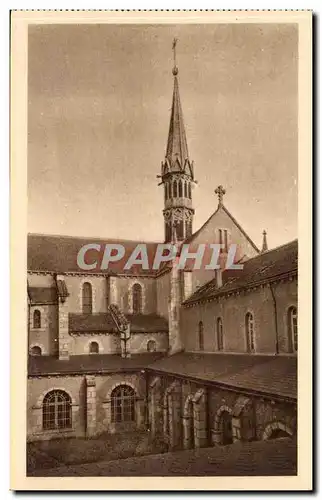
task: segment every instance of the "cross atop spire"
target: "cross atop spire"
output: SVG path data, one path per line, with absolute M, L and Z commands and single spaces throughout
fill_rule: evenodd
M 214 192 L 218 195 L 218 203 L 220 207 L 223 203 L 223 197 L 226 193 L 226 191 L 223 187 L 222 185 L 219 185 Z

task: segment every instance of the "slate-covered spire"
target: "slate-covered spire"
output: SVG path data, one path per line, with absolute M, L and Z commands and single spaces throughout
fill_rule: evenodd
M 179 161 L 178 167 L 183 168 L 187 159 L 189 161 L 188 149 L 181 105 L 179 91 L 179 87 L 177 75 L 178 71 L 176 67 L 173 68 L 174 80 L 174 86 L 172 104 L 170 123 L 169 130 L 166 153 L 166 158 L 174 171 L 174 168 Z
M 187 143 L 183 119 L 183 115 L 180 101 L 178 79 L 178 68 L 176 62 L 176 46 L 177 40 L 175 39 L 172 46 L 174 57 L 174 65 L 172 71 L 174 79 L 174 84 L 170 122 L 165 158 L 161 165 L 160 185 L 163 185 L 164 191 L 164 208 L 163 212 L 165 227 L 165 242 L 173 241 L 174 233 L 179 242 L 191 236 L 194 211 L 192 204 L 192 186 L 195 182 L 193 172 L 193 163 L 189 160 Z
M 173 45 L 174 63 L 172 71 L 174 82 L 172 104 L 169 129 L 166 151 L 165 159 L 162 163 L 162 169 L 161 176 L 165 175 L 170 172 L 183 172 L 193 179 L 193 164 L 189 159 L 188 149 L 185 129 L 179 91 L 178 75 L 179 71 L 176 62 L 176 47 L 177 39 L 174 39 Z

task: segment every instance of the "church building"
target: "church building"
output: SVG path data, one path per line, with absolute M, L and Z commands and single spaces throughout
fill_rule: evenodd
M 193 185 L 196 181 L 194 164 L 189 155 L 179 91 L 178 67 L 174 64 L 172 105 L 165 157 L 162 162 L 159 183 L 164 192 L 164 242 L 175 242 L 180 247 L 187 242 L 192 250 L 201 244 L 221 244 L 220 261 L 226 258 L 230 244 L 236 244 L 235 262 L 243 263 L 243 269 L 194 269 L 189 263 L 181 270 L 167 263 L 157 270 L 133 266 L 126 270 L 121 262 L 115 262 L 111 269 L 81 270 L 77 264 L 78 251 L 94 239 L 36 234 L 28 234 L 28 398 L 27 420 L 29 441 L 46 440 L 56 437 L 93 437 L 105 432 L 116 433 L 140 429 L 165 442 L 170 450 L 222 445 L 234 442 L 297 436 L 297 240 L 269 251 L 264 231 L 262 248 L 258 248 L 225 205 L 225 189 L 220 185 L 216 190 L 218 205 L 214 213 L 198 230 L 194 231 Z M 117 240 L 130 252 L 141 242 Z M 151 256 L 156 250 L 157 242 L 145 242 Z M 116 240 L 95 239 L 94 243 L 105 245 Z M 120 319 L 128 325 L 126 331 L 119 328 Z

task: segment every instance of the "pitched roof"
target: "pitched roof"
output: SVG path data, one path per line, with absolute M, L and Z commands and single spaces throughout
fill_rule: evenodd
M 184 241 L 184 243 L 189 243 L 193 241 L 209 223 L 211 220 L 217 213 L 221 208 L 241 232 L 256 251 L 259 252 L 258 248 L 245 231 L 242 227 L 228 210 L 223 203 L 219 204 L 216 210 L 199 229 Z
M 117 274 L 140 275 L 153 275 L 157 272 L 151 269 L 157 245 L 157 242 L 141 242 L 130 240 L 107 239 L 90 237 L 80 237 L 57 235 L 35 234 L 28 234 L 28 271 L 45 271 L 59 274 L 62 273 L 72 272 L 86 274 Z M 150 270 L 144 270 L 141 265 L 132 266 L 130 270 L 124 270 L 124 266 L 136 246 L 141 243 L 146 243 Z M 125 256 L 120 260 L 109 264 L 109 269 L 101 271 L 100 266 L 106 244 L 122 244 L 125 249 Z M 80 249 L 85 245 L 92 243 L 99 244 L 101 248 L 99 252 L 95 250 L 89 250 L 86 254 L 86 263 L 92 263 L 96 261 L 98 264 L 96 269 L 88 271 L 81 269 L 77 263 L 77 256 Z
M 221 386 L 263 394 L 280 396 L 282 398 L 297 399 L 297 358 L 293 356 L 258 355 L 246 354 L 210 353 L 191 353 L 183 352 L 169 357 L 165 357 L 157 361 L 148 367 L 149 370 L 200 380 L 217 384 Z
M 250 287 L 276 279 L 283 276 L 297 273 L 298 263 L 298 242 L 296 240 L 256 256 L 245 261 L 243 269 L 239 270 L 226 270 L 222 273 L 223 285 L 218 289 L 215 278 L 201 287 L 184 302 L 186 305 L 233 292 L 240 289 Z
M 69 313 L 69 332 L 86 332 L 90 331 L 101 332 L 107 332 L 118 333 L 110 313 L 83 314 Z M 168 332 L 168 321 L 164 318 L 156 314 L 149 314 L 145 315 L 141 314 L 127 314 L 126 317 L 130 323 L 131 327 L 131 333 L 143 333 Z
M 70 356 L 69 360 L 60 360 L 56 357 L 52 356 L 29 356 L 28 363 L 28 376 L 33 377 L 60 374 L 83 374 L 112 373 L 143 369 L 149 364 L 160 357 L 161 353 L 145 353 L 132 355 L 131 358 L 123 358 L 119 355 L 105 354 L 95 354 L 91 355 L 87 354 Z
M 44 305 L 49 304 L 56 304 L 58 299 L 57 298 L 57 292 L 56 288 L 52 287 L 32 287 L 28 286 L 28 292 L 30 300 L 31 305 L 44 304 Z

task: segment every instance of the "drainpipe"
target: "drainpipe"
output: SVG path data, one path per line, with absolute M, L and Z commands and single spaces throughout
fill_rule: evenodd
M 269 283 L 269 287 L 271 292 L 273 302 L 274 310 L 275 330 L 275 354 L 279 354 L 279 349 L 278 330 L 278 326 L 277 311 L 277 307 L 276 298 L 271 283 Z

